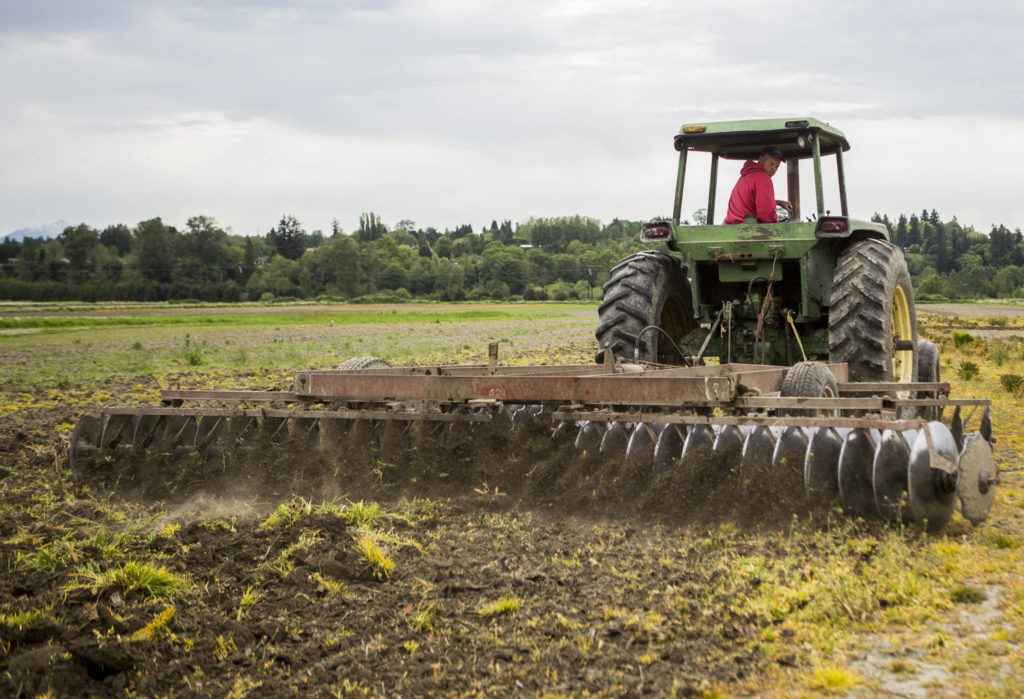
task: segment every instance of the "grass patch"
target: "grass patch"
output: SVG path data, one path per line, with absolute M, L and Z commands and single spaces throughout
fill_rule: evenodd
M 832 695 L 844 694 L 854 688 L 861 681 L 859 676 L 847 668 L 831 665 L 818 668 L 812 672 L 807 683 L 812 690 Z
M 379 504 L 375 502 L 365 503 L 361 500 L 350 504 L 340 511 L 340 517 L 355 527 L 364 528 L 369 528 L 379 521 L 383 516 Z
M 360 561 L 369 568 L 374 577 L 381 580 L 390 578 L 395 569 L 395 563 L 386 550 L 379 541 L 380 536 L 371 531 L 363 529 L 357 532 L 355 536 L 354 550 L 360 557 Z
M 502 597 L 496 600 L 482 604 L 477 610 L 477 616 L 482 619 L 488 619 L 500 616 L 512 614 L 521 608 L 521 599 L 518 597 Z
M 128 561 L 121 565 L 102 570 L 94 566 L 87 566 L 81 571 L 75 574 L 80 582 L 71 584 L 70 589 L 88 589 L 95 595 L 117 590 L 127 594 L 135 593 L 152 598 L 171 598 L 186 592 L 190 587 L 188 581 L 172 572 L 165 567 L 132 561 Z

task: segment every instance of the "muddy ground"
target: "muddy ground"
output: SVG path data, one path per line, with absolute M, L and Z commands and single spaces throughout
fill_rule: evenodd
M 68 433 L 88 399 L 84 387 L 38 391 L 38 407 L 11 380 L 3 384 L 9 418 L 0 427 L 0 696 L 633 696 L 889 694 L 915 696 L 1000 695 L 1024 690 L 1020 669 L 1024 586 L 1002 573 L 1021 557 L 1020 516 L 1005 507 L 977 530 L 959 519 L 940 538 L 852 520 L 804 500 L 796 472 L 735 471 L 735 462 L 703 458 L 688 474 L 652 474 L 645 464 L 585 458 L 529 421 L 440 435 L 422 427 L 396 436 L 362 423 L 331 434 L 252 434 L 240 444 L 212 444 L 204 461 L 159 442 L 148 455 L 123 454 L 114 461 L 84 465 L 76 483 L 67 464 Z M 113 377 L 94 388 L 98 405 L 151 403 L 154 381 Z M 268 371 L 216 376 L 215 387 L 276 388 Z M 199 389 L 210 377 L 186 374 L 161 377 L 160 384 Z M 1008 461 L 1020 439 L 1006 426 L 998 458 Z M 1008 472 L 998 498 L 1021 492 L 1020 472 Z M 126 574 L 141 567 L 172 581 L 165 587 Z M 986 604 L 999 612 L 979 630 L 970 630 Z M 1 357 L 24 362 L 27 349 L 11 348 Z
M 3 476 L 8 486 L 0 537 L 8 569 L 0 593 L 4 609 L 50 609 L 42 624 L 0 627 L 7 648 L 0 687 L 6 696 L 164 694 L 277 696 L 290 693 L 388 696 L 542 694 L 698 694 L 714 686 L 750 683 L 770 665 L 797 663 L 795 651 L 771 659 L 757 649 L 769 622 L 732 608 L 731 599 L 745 591 L 729 579 L 731 554 L 723 557 L 714 532 L 722 522 L 777 531 L 793 515 L 785 501 L 792 482 L 773 490 L 774 502 L 751 518 L 749 503 L 728 496 L 744 487 L 738 474 L 724 478 L 709 499 L 685 496 L 696 490 L 667 476 L 651 483 L 649 467 L 583 458 L 536 426 L 499 424 L 462 434 L 398 436 L 396 443 L 351 427 L 347 448 L 304 450 L 298 439 L 256 440 L 210 462 L 168 452 L 103 461 L 73 484 L 61 453 L 17 434 L 4 434 Z M 75 564 L 90 560 L 107 570 L 126 561 L 150 561 L 185 578 L 189 588 L 176 598 L 155 598 L 136 591 L 76 587 Z M 383 514 L 372 529 L 394 562 L 394 573 L 378 576 L 352 548 L 360 529 L 332 502 L 381 502 Z M 29 570 L 12 559 L 64 545 L 72 557 L 49 571 Z M 46 520 L 38 518 L 38 488 L 58 502 Z M 484 606 L 513 599 L 517 609 L 486 617 Z M 170 608 L 173 617 L 157 635 L 146 630 Z M 273 512 L 289 512 L 284 524 L 267 525 Z M 118 532 L 131 532 L 108 551 Z

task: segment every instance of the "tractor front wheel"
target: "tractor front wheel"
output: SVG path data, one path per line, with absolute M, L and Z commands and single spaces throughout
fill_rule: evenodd
M 693 310 L 691 292 L 685 269 L 675 257 L 659 251 L 642 251 L 625 258 L 611 270 L 611 277 L 603 288 L 603 299 L 599 307 L 599 325 L 596 331 L 599 348 L 596 360 L 602 362 L 605 345 L 610 346 L 614 356 L 668 364 L 682 364 L 684 360 L 675 347 L 685 335 L 698 326 Z

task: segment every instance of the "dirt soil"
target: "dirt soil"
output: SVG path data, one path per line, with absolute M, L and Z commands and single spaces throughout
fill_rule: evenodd
M 171 438 L 163 436 L 145 458 L 131 453 L 82 471 L 73 484 L 62 444 L 47 436 L 66 415 L 44 411 L 0 436 L 0 477 L 5 481 L 0 556 L 8 568 L 0 583 L 0 609 L 46 611 L 41 622 L 0 624 L 0 694 L 13 697 L 89 695 L 276 696 L 285 695 L 386 696 L 699 694 L 718 686 L 753 687 L 771 667 L 798 663 L 795 651 L 770 657 L 756 649 L 771 622 L 737 610 L 729 557 L 745 553 L 731 545 L 728 557 L 716 534 L 723 522 L 779 532 L 792 517 L 793 474 L 740 474 L 703 457 L 689 474 L 650 478 L 650 465 L 578 455 L 567 437 L 560 442 L 536 422 L 502 422 L 474 429 L 419 425 L 404 433 L 387 432 L 369 423 L 351 423 L 344 434 L 251 433 L 240 446 L 210 445 L 208 461 L 174 450 Z M 186 580 L 187 592 L 163 598 L 128 589 L 89 587 L 82 570 L 112 570 L 130 561 L 152 563 Z M 390 575 L 379 574 L 353 548 L 363 529 L 336 502 L 381 502 L 381 515 L 369 528 L 395 566 Z M 765 483 L 757 509 L 742 494 L 754 477 Z M 19 565 L 29 555 L 41 565 Z

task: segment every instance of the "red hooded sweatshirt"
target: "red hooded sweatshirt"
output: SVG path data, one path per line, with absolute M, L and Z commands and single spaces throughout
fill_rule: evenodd
M 730 196 L 725 224 L 742 224 L 745 215 L 755 215 L 758 223 L 778 223 L 773 184 L 771 179 L 761 165 L 755 161 L 746 161 L 741 171 L 741 175 Z

